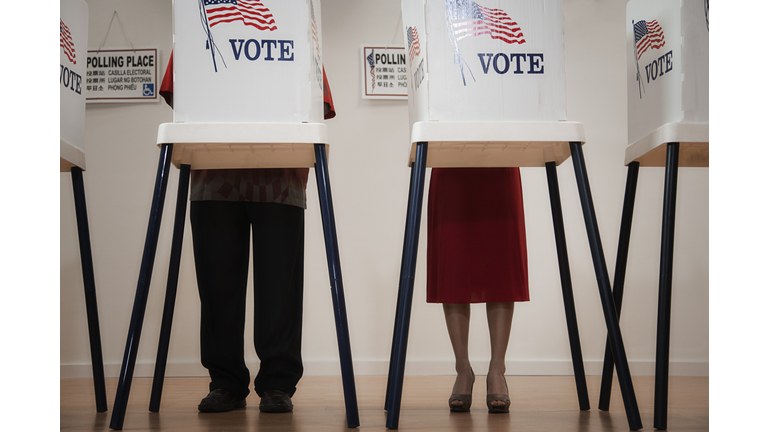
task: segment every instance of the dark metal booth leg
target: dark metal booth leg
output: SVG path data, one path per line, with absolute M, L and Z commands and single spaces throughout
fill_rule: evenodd
M 390 379 L 392 376 L 394 364 L 395 352 L 395 346 L 397 333 L 397 329 L 396 325 L 393 329 L 393 333 L 391 351 L 389 366 L 387 385 L 385 396 L 385 402 L 384 409 L 388 411 L 389 407 Z M 405 267 L 406 252 L 407 244 L 407 237 L 409 230 L 409 219 L 406 217 L 406 222 L 403 245 L 403 251 L 401 261 L 401 266 L 399 278 L 398 280 L 402 280 Z M 412 197 L 413 184 L 414 180 L 414 174 L 416 171 L 412 169 L 411 174 L 409 188 L 408 202 L 410 202 Z M 397 302 L 395 314 L 395 324 L 400 320 L 400 303 Z M 398 299 L 400 298 L 402 290 L 400 285 L 398 288 Z
M 391 351 L 390 359 L 389 364 L 387 384 L 385 396 L 385 400 L 384 407 L 385 411 L 389 409 L 389 398 L 391 383 L 391 378 L 393 375 L 393 370 L 394 364 L 397 329 L 396 326 L 393 329 L 393 333 Z M 395 322 L 398 322 L 400 318 L 399 301 L 396 306 L 395 317 Z M 398 288 L 398 299 L 400 298 L 402 289 Z M 400 279 L 402 279 L 402 274 L 403 266 L 401 262 L 401 272 Z M 406 230 L 407 232 L 407 225 Z
M 152 271 L 155 257 L 170 166 L 172 149 L 172 144 L 162 144 L 153 196 L 148 227 L 142 259 L 136 295 L 130 323 L 128 336 L 126 344 L 110 426 L 111 429 L 122 430 L 133 375 L 149 290 Z
M 353 366 L 345 302 L 344 298 L 342 278 L 335 222 L 325 146 L 324 144 L 314 144 L 316 166 L 315 167 L 326 249 L 335 319 L 345 403 L 348 427 L 352 428 L 360 426 L 354 378 Z
M 79 243 L 85 295 L 87 320 L 88 324 L 92 367 L 96 407 L 97 412 L 104 412 L 108 411 L 106 396 L 103 362 L 95 284 L 94 270 L 85 198 L 84 183 L 81 168 L 75 166 L 71 168 Z
M 388 383 L 386 427 L 392 429 L 398 428 L 408 335 L 417 257 L 426 168 L 427 142 L 419 142 L 417 145 L 415 161 L 412 167 L 408 206 L 406 222 L 405 245 L 403 249 L 401 276 L 399 283 L 397 313 L 395 324 L 393 350 Z
M 663 430 L 667 429 L 668 387 L 670 332 L 673 258 L 676 200 L 679 154 L 679 143 L 668 143 L 667 147 L 662 225 L 661 253 L 658 314 L 655 379 L 654 414 L 654 428 Z
M 393 331 L 391 353 L 389 367 L 384 409 L 388 411 L 389 403 L 389 398 L 391 379 L 394 365 L 396 336 L 397 336 L 397 326 L 394 326 Z M 398 280 L 402 280 L 406 265 L 405 264 L 406 257 L 409 256 L 407 252 L 408 242 L 407 242 L 409 233 L 411 218 L 406 218 L 405 230 L 404 235 L 400 274 Z M 418 170 L 411 169 L 408 198 L 408 203 L 411 202 L 415 187 L 414 182 Z M 398 301 L 396 306 L 395 323 L 399 322 L 400 318 L 400 302 Z M 399 284 L 398 291 L 398 299 L 400 298 L 402 291 L 402 284 Z
M 548 162 L 545 164 L 548 181 L 552 215 L 557 251 L 564 305 L 571 352 L 580 410 L 585 411 L 590 409 L 587 386 L 579 335 L 571 278 L 561 204 L 560 195 L 555 162 Z
M 570 146 L 575 174 L 587 231 L 598 286 L 612 352 L 615 362 L 629 426 L 631 430 L 637 430 L 642 428 L 642 423 L 632 382 L 616 310 L 612 295 L 611 288 L 599 233 L 597 221 L 591 195 L 581 143 L 571 141 Z
M 617 253 L 617 258 L 614 275 L 613 299 L 617 312 L 617 317 L 620 318 L 626 272 L 629 245 L 639 168 L 639 162 L 633 162 L 628 165 L 627 177 Z M 607 338 L 606 343 L 598 409 L 605 411 L 609 410 L 614 367 L 613 357 L 610 350 L 610 342 Z
M 181 257 L 186 214 L 190 172 L 190 165 L 181 165 L 177 196 L 175 217 L 165 301 L 156 361 L 151 395 L 149 407 L 150 412 L 159 412 L 168 353 L 175 302 L 177 290 Z

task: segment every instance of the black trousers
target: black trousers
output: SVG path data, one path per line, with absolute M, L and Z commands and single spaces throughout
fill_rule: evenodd
M 254 290 L 254 346 L 260 361 L 260 369 L 254 381 L 255 390 L 261 397 L 266 390 L 277 389 L 293 395 L 303 372 L 301 348 L 303 291 L 304 209 L 295 206 L 279 204 L 214 201 L 191 201 L 190 215 L 196 271 L 201 307 L 201 358 L 211 377 L 210 390 L 222 388 L 230 391 L 238 398 L 249 395 L 250 375 L 244 360 L 245 305 L 251 234 L 253 242 Z

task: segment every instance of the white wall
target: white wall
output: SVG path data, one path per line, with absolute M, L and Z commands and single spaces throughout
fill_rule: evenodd
M 331 147 L 329 163 L 355 370 L 359 374 L 387 374 L 402 247 L 409 172 L 407 165 L 408 118 L 406 101 L 367 101 L 361 98 L 360 45 L 370 43 L 403 43 L 402 30 L 398 27 L 400 0 L 322 0 L 324 63 L 338 115 L 327 123 Z M 88 170 L 84 173 L 106 374 L 117 377 L 123 354 L 137 283 L 159 153 L 155 143 L 158 124 L 172 121 L 172 110 L 163 103 L 153 104 L 89 104 L 86 113 L 86 150 Z M 623 162 L 627 139 L 624 22 L 625 1 L 565 0 L 566 58 L 569 120 L 583 122 L 588 139 L 584 151 L 609 273 L 613 275 L 626 171 Z M 528 168 L 523 170 L 531 301 L 517 306 L 508 353 L 508 374 L 572 374 L 546 181 L 544 170 Z M 708 375 L 709 361 L 709 169 L 680 169 L 679 177 L 673 289 L 671 373 L 675 375 Z M 639 375 L 653 375 L 663 179 L 663 168 L 643 168 L 640 172 L 621 324 L 631 371 Z M 307 375 L 340 373 L 315 178 L 310 174 L 306 230 L 304 359 Z M 78 243 L 70 174 L 60 174 L 60 357 L 62 377 L 90 376 L 90 359 Z M 606 333 L 571 160 L 558 168 L 570 262 L 584 358 L 588 374 L 600 374 Z M 162 71 L 167 63 L 172 41 L 170 0 L 90 0 L 90 47 L 100 46 L 114 9 L 118 12 L 131 42 L 138 47 L 158 47 Z M 448 374 L 453 372 L 452 355 L 440 305 L 425 304 L 426 228 L 422 225 L 406 374 Z M 190 230 L 187 224 L 167 375 L 206 375 L 199 363 L 199 313 Z M 172 170 L 135 376 L 151 376 L 156 352 L 167 274 L 178 171 Z M 483 305 L 474 305 L 470 339 L 471 356 L 476 371 L 484 374 L 490 354 Z M 120 49 L 129 45 L 115 22 L 104 47 Z M 259 361 L 251 349 L 246 361 L 255 364 Z M 251 329 L 245 337 L 250 348 Z

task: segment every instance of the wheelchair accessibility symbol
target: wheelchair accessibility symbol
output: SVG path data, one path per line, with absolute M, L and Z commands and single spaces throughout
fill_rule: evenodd
M 154 83 L 149 83 L 151 84 L 143 84 L 143 96 L 147 97 L 151 97 L 155 95 L 154 88 Z

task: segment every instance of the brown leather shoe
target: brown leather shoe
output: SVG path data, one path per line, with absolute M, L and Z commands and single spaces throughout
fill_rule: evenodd
M 282 413 L 291 412 L 293 409 L 291 398 L 288 394 L 280 390 L 267 390 L 262 397 L 259 407 L 259 411 L 267 413 Z
M 214 389 L 204 398 L 203 398 L 198 406 L 199 412 L 225 412 L 230 411 L 236 408 L 241 408 L 246 406 L 246 402 L 245 398 L 239 399 L 233 396 L 231 392 L 225 389 Z

